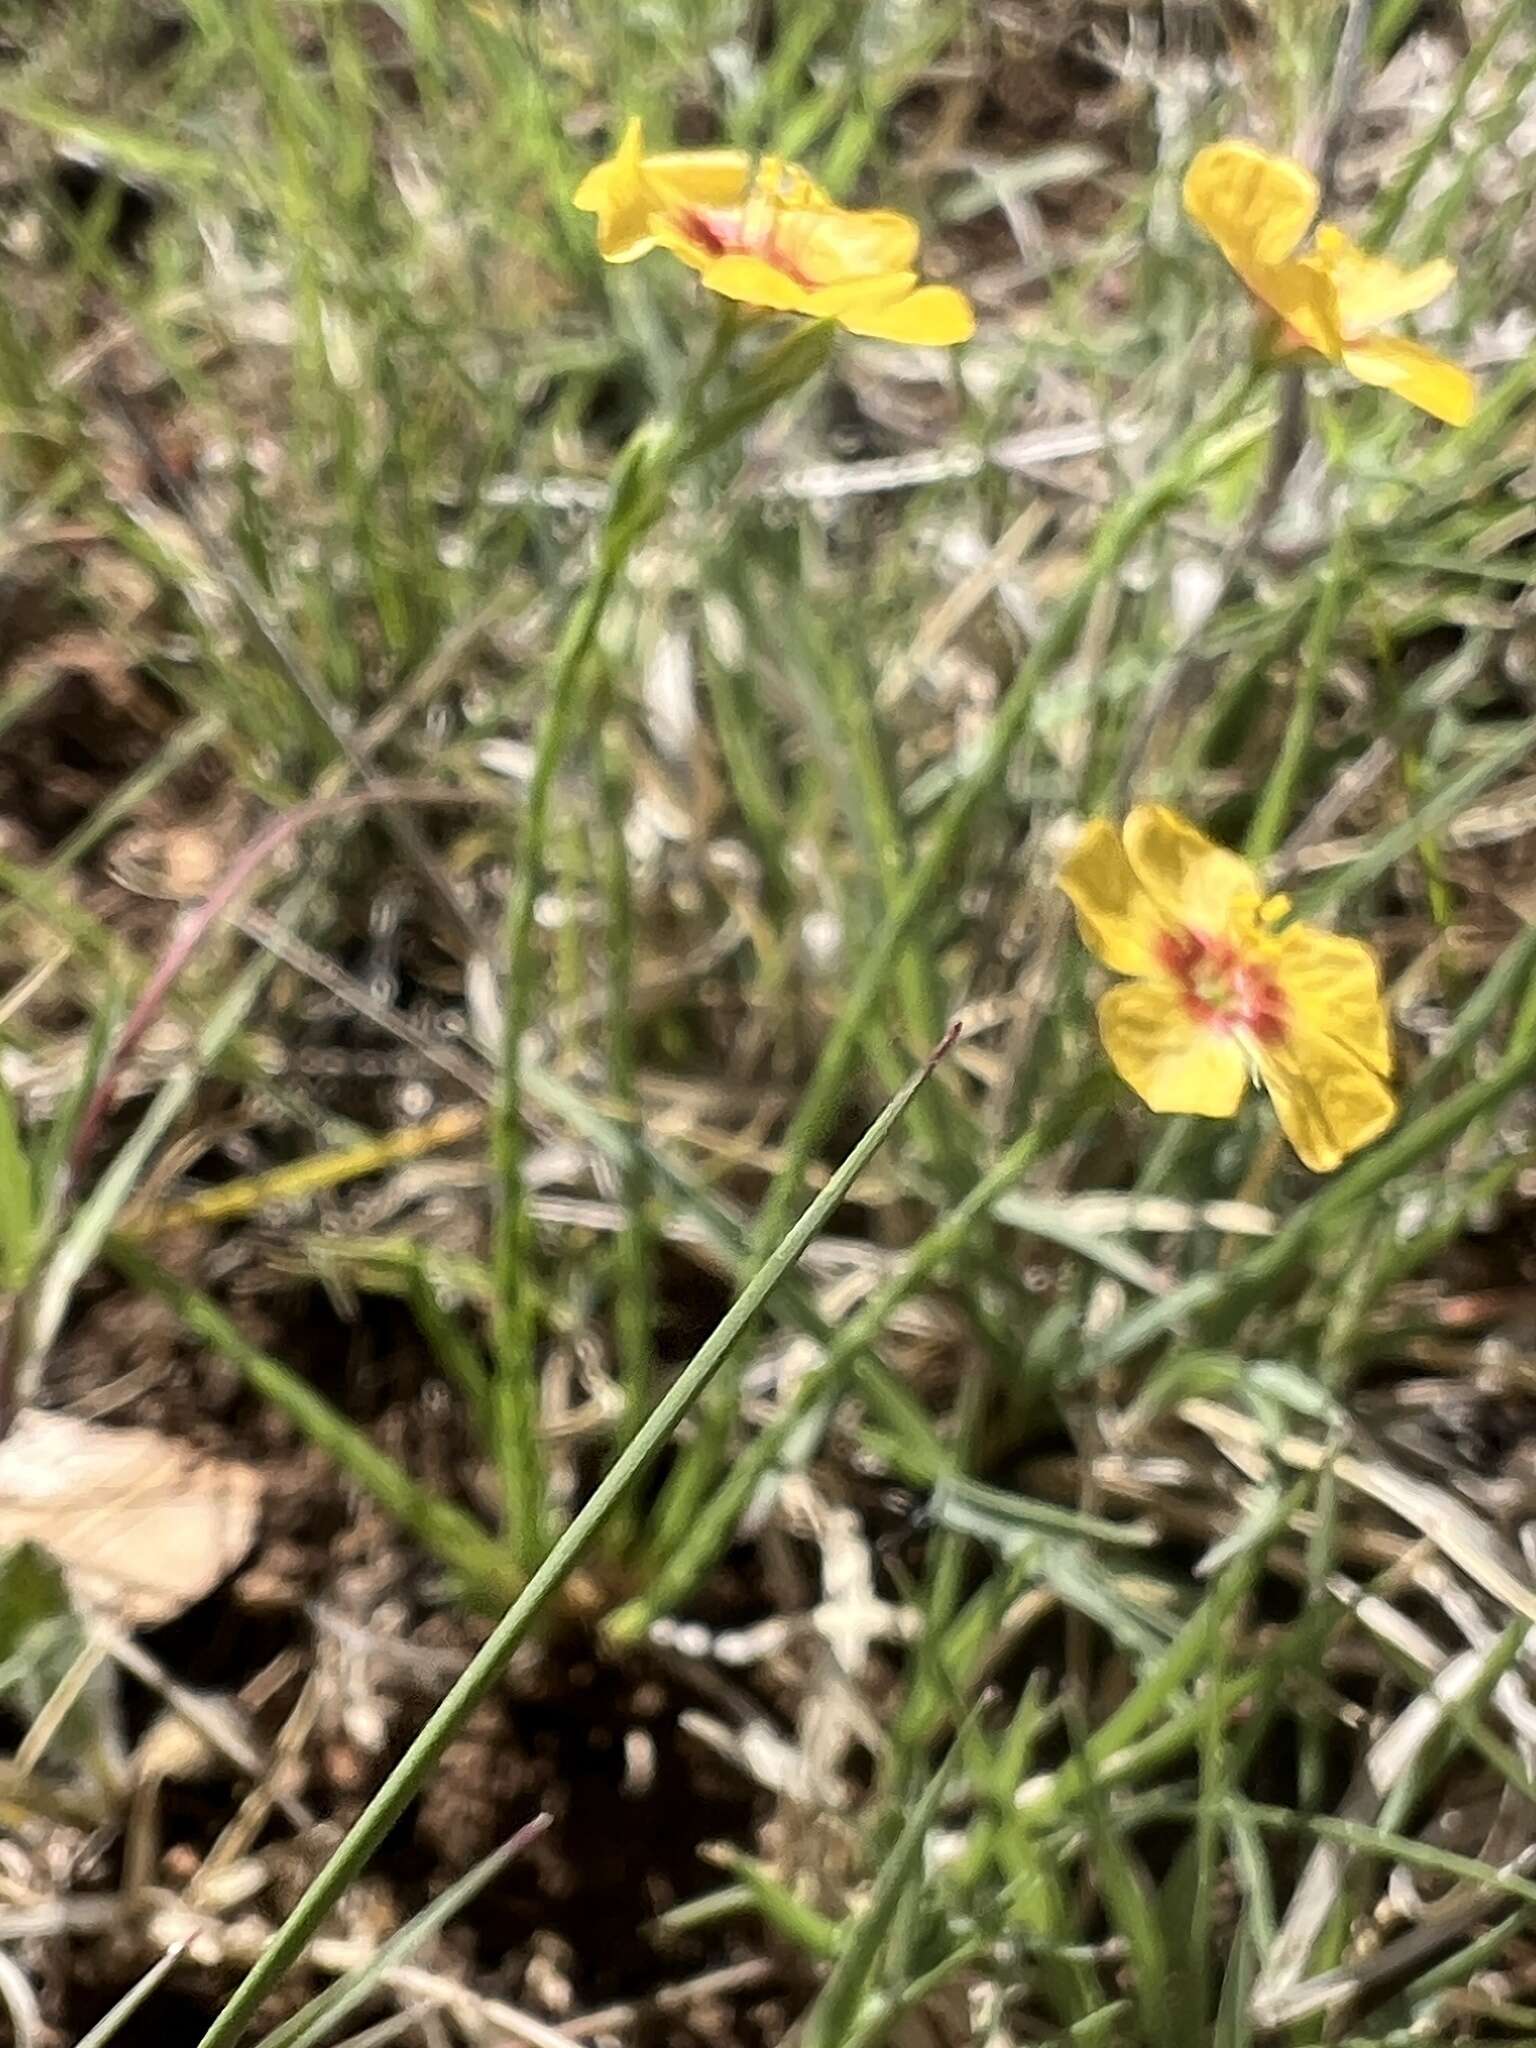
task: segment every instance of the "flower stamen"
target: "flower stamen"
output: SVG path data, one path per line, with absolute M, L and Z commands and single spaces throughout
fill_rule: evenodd
M 1179 987 L 1180 1003 L 1188 1017 L 1203 1028 L 1231 1035 L 1242 1033 L 1263 1045 L 1278 1043 L 1285 1034 L 1288 1005 L 1276 981 L 1261 963 L 1245 955 L 1232 940 L 1186 929 L 1162 934 L 1157 949 L 1161 963 Z
M 629 263 L 659 247 L 695 272 L 704 288 L 738 304 L 827 323 L 872 340 L 945 348 L 971 338 L 975 314 L 964 293 L 949 285 L 924 282 L 918 270 L 918 224 L 892 209 L 840 207 L 802 167 L 770 154 L 753 161 L 734 148 L 647 154 L 640 120 L 630 119 L 613 158 L 590 169 L 574 193 L 574 205 L 597 216 L 598 252 L 609 263 Z
M 1119 831 L 1106 820 L 1089 820 L 1059 873 L 1086 942 L 1123 980 L 1096 1003 L 1100 1032 L 1111 1061 L 1127 1084 L 1158 1114 L 1232 1117 L 1250 1081 L 1262 1086 L 1301 1161 L 1316 1172 L 1329 1172 L 1391 1125 L 1395 1112 L 1391 1031 L 1378 960 L 1363 942 L 1293 920 L 1284 895 L 1265 895 L 1260 875 L 1238 855 L 1214 843 L 1178 813 L 1160 804 L 1135 805 Z
M 778 212 L 771 202 L 757 196 L 741 207 L 695 207 L 680 209 L 673 216 L 673 224 L 686 239 L 716 257 L 741 254 L 756 257 L 800 286 L 810 290 L 814 284 L 780 244 Z

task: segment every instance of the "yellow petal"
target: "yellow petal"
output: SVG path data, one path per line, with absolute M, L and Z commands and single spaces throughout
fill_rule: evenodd
M 751 181 L 751 161 L 743 151 L 723 150 L 645 154 L 642 123 L 631 117 L 614 157 L 586 173 L 572 198 L 576 208 L 598 214 L 598 247 L 607 262 L 631 262 L 658 244 L 657 217 L 668 212 L 683 217 L 691 207 L 734 205 L 742 200 Z
M 651 245 L 664 248 L 690 268 L 702 275 L 723 260 L 714 248 L 692 236 L 664 214 L 658 213 L 651 216 Z
M 1345 345 L 1342 358 L 1345 369 L 1363 384 L 1390 390 L 1440 421 L 1457 426 L 1466 425 L 1475 410 L 1476 386 L 1470 375 L 1460 367 L 1417 342 L 1376 333 Z
M 852 333 L 870 338 L 915 345 L 950 346 L 969 340 L 975 332 L 975 313 L 965 294 L 949 286 L 929 285 L 916 288 L 884 309 L 865 303 L 850 308 L 838 316 L 842 325 Z
M 757 256 L 734 253 L 695 264 L 707 289 L 730 299 L 769 310 L 807 313 L 811 296 L 805 286 Z M 665 242 L 686 260 L 692 260 L 668 237 Z
M 610 160 L 589 169 L 579 182 L 572 197 L 572 203 L 579 211 L 598 212 L 606 198 L 613 174 L 613 165 Z
M 1250 265 L 1279 266 L 1296 251 L 1316 211 L 1319 197 L 1317 182 L 1300 164 L 1268 153 L 1245 141 L 1230 139 L 1201 149 L 1188 167 L 1183 186 L 1184 210 L 1211 238 L 1239 273 Z
M 1389 1127 L 1397 1112 L 1394 1098 L 1384 1079 L 1349 1047 L 1319 1031 L 1300 1025 L 1287 1030 L 1283 1041 L 1258 1047 L 1256 1056 L 1262 1079 L 1271 1097 L 1279 1123 L 1303 1163 L 1314 1172 L 1330 1172 Z
M 597 236 L 599 251 L 606 261 L 617 263 L 634 261 L 656 245 L 651 230 L 656 201 L 643 172 L 644 150 L 642 125 L 638 117 L 629 120 L 615 157 L 589 171 L 578 186 L 571 202 L 579 209 L 598 215 Z
M 774 238 L 776 247 L 809 284 L 818 286 L 912 271 L 920 244 L 917 224 L 899 213 L 874 210 L 856 211 L 830 207 L 788 209 L 779 214 Z
M 1120 1075 L 1151 1109 L 1160 1113 L 1231 1117 L 1239 1107 L 1247 1079 L 1243 1056 L 1230 1037 L 1202 1028 L 1187 1017 L 1170 991 L 1150 983 L 1134 982 L 1114 987 L 1100 1001 L 1097 1011 L 1101 1035 L 1109 1058 Z
M 1305 344 L 1334 362 L 1341 361 L 1344 344 L 1340 327 L 1336 290 L 1330 278 L 1307 259 L 1298 259 L 1275 266 L 1243 266 L 1239 272 L 1252 292 L 1282 320 L 1288 342 Z
M 1237 918 L 1249 925 L 1256 916 L 1261 896 L 1254 870 L 1240 856 L 1215 844 L 1178 813 L 1162 805 L 1139 805 L 1130 812 L 1124 826 L 1124 849 L 1132 872 L 1164 922 L 1208 936 L 1224 935 Z
M 709 150 L 703 151 L 658 153 L 644 159 L 643 170 L 654 189 L 667 203 L 682 206 L 728 207 L 742 203 L 750 187 L 752 163 L 747 153 L 735 150 Z
M 578 186 L 571 202 L 582 211 L 598 211 L 607 198 L 614 182 L 632 179 L 644 157 L 643 124 L 637 115 L 628 119 L 615 156 L 588 170 Z
M 1107 966 L 1126 974 L 1154 978 L 1159 971 L 1155 947 L 1162 928 L 1150 899 L 1136 880 L 1114 827 L 1102 819 L 1087 823 L 1059 871 L 1057 881 L 1073 904 L 1082 940 Z
M 1340 327 L 1346 336 L 1367 334 L 1377 326 L 1423 308 L 1449 288 L 1456 276 L 1454 266 L 1440 258 L 1407 270 L 1391 260 L 1364 252 L 1344 231 L 1329 223 L 1319 227 L 1308 262 L 1330 278 L 1336 291 Z
M 908 271 L 884 277 L 858 279 L 806 290 L 800 310 L 817 319 L 834 321 L 853 332 L 865 333 L 869 324 L 877 324 L 887 311 L 896 308 L 912 296 L 917 282 L 915 273 Z
M 1377 959 L 1371 948 L 1361 941 L 1299 923 L 1278 934 L 1274 970 L 1280 990 L 1305 1031 L 1321 1033 L 1339 1042 L 1382 1078 L 1390 1076 L 1393 1066 L 1390 1028 Z

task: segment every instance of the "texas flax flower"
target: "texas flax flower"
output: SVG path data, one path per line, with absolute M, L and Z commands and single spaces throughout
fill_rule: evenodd
M 1376 959 L 1365 943 L 1301 923 L 1283 924 L 1290 907 L 1284 896 L 1264 897 L 1254 870 L 1241 857 L 1211 842 L 1180 814 L 1157 804 L 1132 808 L 1121 832 L 1102 819 L 1087 824 L 1060 870 L 1059 881 L 1074 906 L 1083 940 L 1108 967 L 1133 979 L 1108 991 L 1097 1005 L 1100 1031 L 1111 1062 L 1130 1087 L 1157 1113 L 1235 1116 L 1250 1077 L 1267 1089 L 1282 1128 L 1306 1167 L 1327 1173 L 1386 1129 L 1394 1118 L 1390 1032 Z
M 904 343 L 948 345 L 967 340 L 974 331 L 974 314 L 964 294 L 948 286 L 921 284 L 916 269 L 920 230 L 899 212 L 840 208 L 800 167 L 771 156 L 755 162 L 744 152 L 720 149 L 646 154 L 640 120 L 631 118 L 615 156 L 588 172 L 574 195 L 574 205 L 597 216 L 598 248 L 606 261 L 624 264 L 662 247 L 696 272 L 708 290 L 753 307 L 833 321 L 854 334 Z
M 1441 295 L 1455 280 L 1454 266 L 1439 258 L 1407 269 L 1361 249 L 1341 228 L 1326 222 L 1317 226 L 1310 249 L 1298 254 L 1321 201 L 1317 182 L 1301 164 L 1232 138 L 1201 149 L 1188 167 L 1183 186 L 1184 210 L 1211 238 L 1253 295 L 1278 318 L 1282 350 L 1312 349 L 1365 384 L 1388 389 L 1441 421 L 1462 426 L 1472 415 L 1476 397 L 1474 381 L 1463 369 L 1416 341 L 1380 332 L 1381 324 L 1416 311 Z

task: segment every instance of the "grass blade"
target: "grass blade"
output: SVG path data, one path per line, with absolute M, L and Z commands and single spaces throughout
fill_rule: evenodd
M 80 2040 L 77 2048 L 102 2048 L 115 2039 L 137 2010 L 149 1999 L 176 1967 L 184 1952 L 184 1944 L 178 1944 L 166 1952 Z
M 500 1604 L 521 1582 L 512 1554 L 465 1511 L 423 1487 L 296 1372 L 247 1341 L 213 1300 L 180 1280 L 131 1244 L 116 1238 L 107 1245 L 108 1257 L 129 1282 L 170 1305 L 189 1329 L 229 1362 L 266 1401 L 289 1417 L 298 1429 L 448 1568 L 457 1574 L 473 1597 L 486 1604 Z
M 869 1904 L 859 1919 L 804 2021 L 800 2037 L 802 2048 L 839 2048 L 857 2032 L 859 2013 L 875 1970 L 882 1945 L 918 1869 L 927 1834 L 937 1816 L 958 1751 L 958 1744 L 933 1774 L 906 1819 L 888 1857 L 884 1861 Z
M 390 1970 L 404 1963 L 431 1936 L 445 1926 L 550 1825 L 550 1815 L 542 1813 L 517 1831 L 510 1839 L 473 1866 L 378 1948 L 369 1960 L 348 1973 L 263 2040 L 260 2048 L 318 2048 L 380 1985 Z
M 953 1030 L 887 1106 L 811 1204 L 764 1261 L 710 1337 L 681 1372 L 582 1509 L 565 1528 L 484 1645 L 427 1722 L 240 1985 L 199 2046 L 225 2048 L 238 2041 L 257 2006 L 300 1957 L 320 1924 L 372 1855 L 470 1713 L 490 1689 L 542 1611 L 716 1373 L 775 1288 L 837 1208 L 953 1040 Z

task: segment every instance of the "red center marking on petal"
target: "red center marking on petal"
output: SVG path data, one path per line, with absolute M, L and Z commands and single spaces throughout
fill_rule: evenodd
M 682 234 L 712 256 L 745 255 L 756 257 L 803 288 L 814 289 L 813 282 L 779 244 L 780 217 L 775 209 L 760 202 L 749 207 L 696 207 L 681 209 L 674 215 L 674 223 Z
M 1289 1010 L 1282 990 L 1264 965 L 1245 956 L 1232 941 L 1187 929 L 1162 934 L 1156 947 L 1161 964 L 1177 983 L 1184 1012 L 1203 1028 L 1227 1034 L 1244 1032 L 1262 1044 L 1275 1044 L 1284 1034 Z

